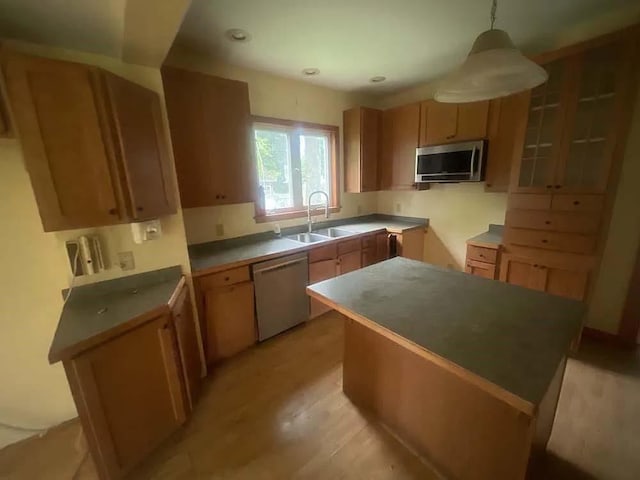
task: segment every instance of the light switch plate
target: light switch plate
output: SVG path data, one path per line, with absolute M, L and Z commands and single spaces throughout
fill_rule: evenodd
M 121 270 L 131 270 L 135 269 L 135 262 L 134 257 L 132 251 L 128 251 L 124 252 L 118 252 L 118 259 Z

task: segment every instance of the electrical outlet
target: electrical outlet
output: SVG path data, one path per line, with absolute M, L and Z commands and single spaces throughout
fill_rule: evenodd
M 121 270 L 131 270 L 135 269 L 135 263 L 133 253 L 132 251 L 128 251 L 124 252 L 118 252 L 118 259 Z
M 224 225 L 222 224 L 216 224 L 215 228 L 216 234 L 218 237 L 224 236 Z
M 401 213 L 402 209 L 402 207 L 401 203 L 396 203 L 395 208 L 395 212 L 397 213 Z

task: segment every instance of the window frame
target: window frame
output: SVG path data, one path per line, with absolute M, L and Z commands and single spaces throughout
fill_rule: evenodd
M 263 126 L 284 129 L 290 132 L 321 132 L 329 135 L 329 165 L 331 181 L 331 192 L 329 198 L 330 202 L 329 209 L 330 213 L 336 213 L 340 211 L 340 188 L 339 165 L 340 160 L 338 156 L 339 148 L 339 126 L 320 124 L 253 115 L 251 119 L 251 136 L 253 152 L 253 165 L 256 172 L 256 189 L 259 185 L 259 179 L 257 169 L 257 153 L 255 149 L 255 126 Z M 308 209 L 302 206 L 296 206 L 269 213 L 259 207 L 256 201 L 254 220 L 259 223 L 305 217 Z M 312 215 L 318 215 L 324 212 L 320 209 L 312 207 Z M 291 140 L 291 149 L 298 145 L 297 140 Z

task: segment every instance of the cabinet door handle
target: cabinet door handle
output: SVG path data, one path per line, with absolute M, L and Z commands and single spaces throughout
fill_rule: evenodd
M 551 223 L 551 221 L 547 220 L 545 222 L 546 225 L 550 225 Z
M 544 243 L 548 243 L 548 240 L 546 239 L 542 239 L 541 242 Z
M 559 189 L 563 186 L 561 185 L 555 185 L 556 190 L 557 189 Z
M 221 195 L 221 197 L 222 199 L 226 199 L 226 195 Z
M 108 210 L 108 213 L 111 215 L 117 215 L 118 213 L 118 212 L 117 208 L 112 208 Z
M 539 267 L 538 264 L 533 264 L 534 269 L 535 268 L 538 268 Z
M 573 203 L 573 205 L 578 206 L 576 205 L 580 205 L 580 201 L 575 200 Z
M 447 139 L 451 139 L 455 137 L 455 133 L 454 135 L 449 135 L 445 138 Z
M 136 210 L 139 212 L 141 212 L 145 209 L 143 207 L 139 206 L 137 208 L 136 206 Z
M 549 189 L 553 188 L 553 185 L 546 185 L 546 188 Z
M 479 254 L 479 256 L 480 258 L 484 258 L 484 254 Z
M 231 279 L 229 278 L 231 277 L 228 276 L 224 277 L 224 279 L 225 281 L 229 281 Z

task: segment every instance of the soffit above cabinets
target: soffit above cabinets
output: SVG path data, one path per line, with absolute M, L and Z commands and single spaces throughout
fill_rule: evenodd
M 490 1 L 468 0 L 449 1 L 439 0 L 328 0 L 321 2 L 309 0 L 193 0 L 175 42 L 177 46 L 203 54 L 222 62 L 304 80 L 321 85 L 344 90 L 362 90 L 385 93 L 435 79 L 461 63 L 478 33 L 488 29 Z M 510 0 L 502 2 L 496 27 L 508 31 L 517 46 L 528 52 L 536 52 L 556 46 L 549 43 L 557 38 L 598 19 L 603 24 L 616 12 L 618 18 L 640 17 L 640 4 L 632 5 L 626 0 L 557 0 L 553 2 L 535 2 L 528 0 Z M 250 41 L 232 42 L 224 32 L 235 28 L 245 30 L 250 36 Z M 321 74 L 305 78 L 300 71 L 310 67 L 318 68 Z M 388 78 L 385 82 L 371 83 L 370 78 L 381 75 Z

